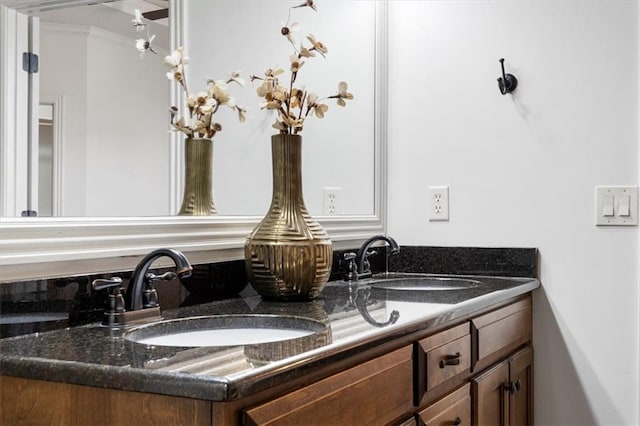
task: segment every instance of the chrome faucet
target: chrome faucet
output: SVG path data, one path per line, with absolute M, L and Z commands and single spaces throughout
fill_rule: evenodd
M 138 323 L 158 320 L 162 319 L 157 295 L 153 283 L 157 281 L 168 281 L 176 278 L 185 278 L 191 275 L 192 267 L 182 252 L 173 249 L 164 248 L 153 251 L 144 257 L 137 265 L 132 275 L 126 293 L 123 297 L 122 279 L 115 277 L 107 279 L 97 279 L 92 282 L 94 290 L 108 289 L 109 295 L 109 308 L 104 314 L 103 325 L 113 328 L 119 328 Z M 149 269 L 154 261 L 165 256 L 171 258 L 176 266 L 176 272 L 168 272 L 158 276 L 150 272 Z
M 385 241 L 389 246 L 391 251 L 387 255 L 387 257 L 399 253 L 400 248 L 396 241 L 392 238 L 384 235 L 377 235 L 370 238 L 364 242 L 358 251 L 356 256 L 357 268 L 357 274 L 358 278 L 366 278 L 371 277 L 372 273 L 370 268 L 370 264 L 367 257 L 376 252 L 373 251 L 369 251 L 373 244 L 378 241 Z

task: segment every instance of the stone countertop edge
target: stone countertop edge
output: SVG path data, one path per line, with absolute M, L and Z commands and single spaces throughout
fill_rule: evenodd
M 533 291 L 540 286 L 539 279 L 532 278 L 519 285 L 496 291 L 455 304 L 448 311 L 422 318 L 415 322 L 387 329 L 381 329 L 376 334 L 338 346 L 322 347 L 274 362 L 245 374 L 232 377 L 210 376 L 185 373 L 165 372 L 147 369 L 84 363 L 74 361 L 49 359 L 40 357 L 26 357 L 0 353 L 0 374 L 10 376 L 130 391 L 151 393 L 213 401 L 228 401 L 242 398 L 311 373 L 317 369 L 383 343 L 398 339 L 421 330 L 426 332 L 430 328 L 446 323 L 450 323 L 471 313 Z

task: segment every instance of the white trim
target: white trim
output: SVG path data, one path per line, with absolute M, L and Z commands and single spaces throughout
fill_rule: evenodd
M 13 216 L 15 200 L 15 165 L 12 153 L 15 139 L 15 103 L 9 104 L 13 97 L 8 95 L 15 79 L 15 54 L 10 54 L 15 51 L 15 26 L 14 19 L 16 12 L 0 5 L 0 43 L 2 47 L 0 51 L 0 170 L 0 217 Z
M 143 255 L 158 247 L 172 247 L 183 251 L 193 263 L 209 262 L 243 258 L 243 247 L 247 236 L 260 218 L 256 217 L 221 217 L 214 218 L 201 217 L 115 218 L 32 218 L 20 221 L 0 217 L 1 241 L 1 282 L 98 272 L 116 269 L 123 270 L 132 268 Z M 330 235 L 335 249 L 352 248 L 371 235 L 382 232 L 380 221 L 372 216 L 341 216 L 321 219 L 322 224 Z
M 374 189 L 374 215 L 379 218 L 383 233 L 387 232 L 387 187 L 388 135 L 388 37 L 388 1 L 377 1 L 376 5 L 375 26 L 376 41 L 375 50 L 375 113 L 375 157 L 374 176 L 375 180 Z
M 62 200 L 63 198 L 62 172 L 62 159 L 64 155 L 64 146 L 63 142 L 64 128 L 64 95 L 59 93 L 42 93 L 40 99 L 40 105 L 45 104 L 52 105 L 53 109 L 52 123 L 53 129 L 53 180 L 52 185 L 53 189 L 52 198 L 52 215 L 56 217 L 64 216 Z
M 214 216 L 210 217 L 105 218 L 34 218 L 24 219 L 0 218 L 0 282 L 131 269 L 143 255 L 158 247 L 174 247 L 184 252 L 194 264 L 244 258 L 243 248 L 246 237 L 261 218 L 257 217 Z M 387 90 L 386 73 L 388 57 L 386 46 L 387 1 L 377 3 L 376 24 L 378 33 L 376 55 L 376 135 L 375 183 L 376 193 L 373 215 L 321 216 L 317 218 L 330 235 L 335 249 L 355 248 L 370 236 L 385 232 L 386 205 L 386 173 L 387 127 L 386 105 Z M 181 44 L 179 20 L 175 17 L 182 17 L 181 2 L 171 1 L 172 27 L 178 30 L 171 35 L 172 48 Z M 172 145 L 177 146 L 178 135 L 174 135 Z M 178 173 L 178 166 L 171 173 Z
M 28 168 L 27 173 L 27 208 L 31 211 L 39 212 L 38 194 L 39 180 L 39 104 L 40 84 L 39 73 L 27 73 L 28 94 L 27 117 L 28 125 L 27 140 L 28 144 L 27 159 Z M 33 54 L 40 56 L 40 19 L 36 16 L 29 16 L 28 21 L 28 51 Z
M 40 25 L 41 30 L 53 33 L 66 34 L 78 34 L 82 36 L 96 38 L 126 46 L 130 48 L 135 48 L 135 38 L 129 37 L 100 28 L 88 25 L 83 25 L 63 24 L 51 22 L 42 22 Z M 160 55 L 166 56 L 169 53 L 167 49 L 154 46 L 154 50 Z
M 175 214 L 179 211 L 184 183 L 184 153 L 183 142 L 180 137 L 181 133 L 175 132 L 170 132 L 169 151 L 169 212 Z M 172 51 L 179 47 L 184 46 L 184 32 L 182 26 L 184 19 L 184 11 L 183 2 L 179 1 L 170 1 L 169 12 L 170 19 L 169 32 L 169 36 L 170 50 Z M 170 100 L 170 104 L 178 107 L 184 109 L 184 103 L 182 99 L 182 93 L 177 84 L 172 84 L 172 81 L 166 80 L 169 86 Z M 180 113 L 184 113 L 183 109 Z
M 28 209 L 28 186 L 29 182 L 28 171 L 29 118 L 28 103 L 28 88 L 29 74 L 22 69 L 22 58 L 24 52 L 28 52 L 29 46 L 28 34 L 29 22 L 29 18 L 25 15 L 18 13 L 16 15 L 16 36 L 18 41 L 16 45 L 15 58 L 16 73 L 15 86 L 15 141 L 14 156 L 16 176 L 15 197 L 15 210 L 12 216 L 17 217 L 21 217 L 21 212 Z
M 38 11 L 46 11 L 66 8 L 71 7 L 83 6 L 110 1 L 111 0 L 31 0 L 1 0 L 0 3 L 4 4 L 8 7 L 19 11 L 23 13 L 32 13 Z
M 0 57 L 1 74 L 0 107 L 0 158 L 2 168 L 0 172 L 0 216 L 5 217 L 20 217 L 20 212 L 27 209 L 27 187 L 28 183 L 27 166 L 27 143 L 28 115 L 27 107 L 28 83 L 28 77 L 26 72 L 22 71 L 22 53 L 28 51 L 28 20 L 27 16 L 0 5 L 0 40 L 3 44 Z

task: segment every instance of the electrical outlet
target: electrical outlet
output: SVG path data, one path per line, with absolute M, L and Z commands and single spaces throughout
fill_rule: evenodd
M 429 187 L 429 221 L 449 221 L 449 186 L 437 186 L 435 187 Z
M 328 215 L 332 215 L 339 214 L 342 209 L 342 187 L 324 187 L 323 192 L 323 214 Z

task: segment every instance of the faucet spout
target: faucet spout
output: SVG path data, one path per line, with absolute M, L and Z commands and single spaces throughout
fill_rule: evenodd
M 185 278 L 190 276 L 193 269 L 186 257 L 183 253 L 174 249 L 162 248 L 153 251 L 143 258 L 136 267 L 131 277 L 129 285 L 126 292 L 125 299 L 126 309 L 129 311 L 139 310 L 143 308 L 143 292 L 145 288 L 145 281 L 147 278 L 148 271 L 154 261 L 162 257 L 168 257 L 172 259 L 175 264 L 178 278 Z
M 359 277 L 366 277 L 371 276 L 371 271 L 367 259 L 370 247 L 377 241 L 385 241 L 389 245 L 390 249 L 389 255 L 399 254 L 400 248 L 397 242 L 391 237 L 383 235 L 376 235 L 365 241 L 360 248 L 356 256 Z
M 399 318 L 400 314 L 397 310 L 393 310 L 390 314 L 388 319 L 384 322 L 377 321 L 373 318 L 368 310 L 369 301 L 370 297 L 370 289 L 362 289 L 358 291 L 358 296 L 356 299 L 356 306 L 359 312 L 368 323 L 376 327 L 381 328 L 396 323 Z

